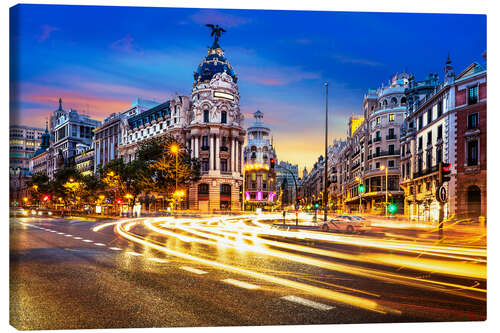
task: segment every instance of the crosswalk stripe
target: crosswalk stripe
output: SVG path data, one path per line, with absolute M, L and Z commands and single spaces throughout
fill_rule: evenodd
M 280 298 L 282 299 L 299 304 L 314 308 L 318 310 L 327 311 L 335 308 L 335 307 L 316 302 L 309 300 L 296 296 L 285 296 Z
M 207 274 L 207 272 L 192 267 L 186 266 L 181 266 L 180 268 L 189 272 L 201 275 L 203 274 Z
M 224 279 L 223 282 L 236 286 L 247 289 L 256 290 L 254 289 L 259 289 L 260 287 L 256 285 L 241 281 L 232 279 Z

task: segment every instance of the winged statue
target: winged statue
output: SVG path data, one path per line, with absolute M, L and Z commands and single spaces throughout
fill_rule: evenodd
M 227 32 L 221 27 L 218 26 L 220 25 L 206 24 L 206 26 L 212 29 L 211 36 L 215 36 L 214 41 L 214 45 L 217 45 L 218 43 L 219 38 L 220 38 L 222 33 Z

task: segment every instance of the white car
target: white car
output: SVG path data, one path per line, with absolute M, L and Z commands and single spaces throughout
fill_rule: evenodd
M 363 233 L 370 229 L 370 222 L 366 221 L 364 218 L 357 216 L 344 215 L 340 215 L 335 218 L 328 221 L 328 222 L 321 224 L 321 230 L 325 232 L 334 231 L 344 231 L 348 233 L 355 233 L 353 232 Z

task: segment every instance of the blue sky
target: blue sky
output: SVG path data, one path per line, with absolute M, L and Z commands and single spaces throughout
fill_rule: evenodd
M 259 108 L 272 129 L 279 159 L 310 167 L 324 150 L 324 111 L 325 95 L 324 82 L 329 81 L 330 141 L 335 137 L 345 137 L 348 115 L 361 113 L 362 96 L 370 88 L 377 88 L 395 74 L 406 69 L 420 79 L 430 72 L 442 75 L 444 63 L 449 52 L 457 74 L 473 61 L 484 62 L 480 55 L 486 48 L 486 15 L 368 13 L 333 12 L 117 7 L 43 5 L 22 5 L 11 8 L 11 123 L 44 127 L 45 118 L 57 107 L 57 100 L 61 96 L 65 108 L 75 108 L 101 120 L 108 114 L 124 110 L 134 98 L 140 97 L 164 101 L 176 93 L 190 95 L 194 73 L 212 41 L 206 23 L 221 24 L 227 31 L 219 41 L 239 78 L 242 111 L 248 116 Z M 247 119 L 246 125 L 252 124 L 252 119 Z

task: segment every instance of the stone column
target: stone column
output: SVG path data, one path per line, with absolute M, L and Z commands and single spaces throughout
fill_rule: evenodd
M 238 171 L 241 173 L 242 170 L 241 170 L 243 158 L 242 143 L 243 142 L 239 142 L 238 145 Z
M 210 162 L 209 170 L 214 170 L 214 151 L 213 153 L 214 145 L 214 139 L 213 135 L 210 135 L 210 139 L 209 154 L 209 164 Z
M 216 138 L 215 143 L 216 141 L 215 152 L 215 169 L 217 170 L 219 169 L 220 171 L 220 148 L 219 139 L 219 135 L 217 135 Z
M 235 144 L 234 137 L 232 137 L 231 140 L 231 172 L 234 172 L 235 170 L 236 163 L 235 162 Z
M 199 138 L 200 140 L 199 136 L 195 136 L 194 139 L 194 157 L 197 158 L 199 157 Z
M 191 158 L 194 158 L 194 153 L 195 155 L 194 148 L 194 137 L 191 137 L 190 142 L 190 152 L 191 150 L 190 154 Z

